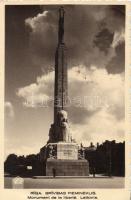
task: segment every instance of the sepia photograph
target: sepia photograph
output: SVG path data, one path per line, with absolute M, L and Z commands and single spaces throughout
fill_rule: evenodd
M 116 189 L 125 188 L 125 27 L 126 5 L 83 5 L 77 4 L 49 5 L 5 5 L 5 77 L 4 142 L 4 187 L 10 189 L 30 188 L 49 189 L 79 189 L 83 188 L 88 189 L 92 188 L 101 189 Z

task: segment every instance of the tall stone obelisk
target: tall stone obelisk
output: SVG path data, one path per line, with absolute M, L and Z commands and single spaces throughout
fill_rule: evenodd
M 58 36 L 58 45 L 56 50 L 55 59 L 55 74 L 54 109 L 54 121 L 49 131 L 49 139 L 47 143 L 40 151 L 40 159 L 41 163 L 45 163 L 46 172 L 46 176 L 51 176 L 55 173 L 58 176 L 88 176 L 89 174 L 89 165 L 88 161 L 84 159 L 84 153 L 77 143 L 72 141 L 69 127 L 68 122 L 67 109 L 66 111 L 67 105 L 68 94 L 67 83 L 67 52 L 66 47 L 64 41 L 64 18 L 65 12 L 63 8 L 64 7 L 60 7 L 59 12 Z
M 49 141 L 47 142 L 57 142 L 62 141 L 69 142 L 71 141 L 71 137 L 69 132 L 67 116 L 67 111 L 66 113 L 67 107 L 68 94 L 67 73 L 67 50 L 64 41 L 64 18 L 65 12 L 63 7 L 60 7 L 59 10 L 59 15 L 58 34 L 58 45 L 56 50 L 55 59 L 55 80 L 54 99 L 54 124 L 52 124 L 49 133 Z
M 67 52 L 66 47 L 64 43 L 64 16 L 65 12 L 62 6 L 60 9 L 59 7 L 59 19 L 58 36 L 58 45 L 56 50 L 55 61 L 55 86 L 54 103 L 54 123 L 56 123 L 57 119 L 57 115 L 58 111 L 62 110 L 66 110 L 67 98 L 68 93 L 67 90 L 67 58 L 66 54 Z

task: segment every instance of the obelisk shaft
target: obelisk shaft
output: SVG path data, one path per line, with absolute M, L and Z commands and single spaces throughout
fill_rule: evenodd
M 60 44 L 64 43 L 64 16 L 65 12 L 62 6 L 60 9 L 59 7 L 59 24 L 58 37 L 58 44 Z
M 58 45 L 56 50 L 55 61 L 55 85 L 54 102 L 54 123 L 58 122 L 57 121 L 57 115 L 58 111 L 62 110 L 66 110 L 67 102 L 67 66 L 67 61 L 66 48 L 64 42 L 64 16 L 65 12 L 62 6 L 59 10 L 59 19 L 58 36 Z
M 62 6 L 59 10 L 59 14 L 58 33 L 58 43 L 55 56 L 55 82 L 54 101 L 54 122 L 51 126 L 50 130 L 49 131 L 49 139 L 48 143 L 53 143 L 62 141 L 63 142 L 70 142 L 71 140 L 71 138 L 69 130 L 67 114 L 66 109 L 67 111 L 68 88 L 67 90 L 67 57 L 66 53 L 67 53 L 64 41 L 64 13 L 65 13 L 63 8 Z

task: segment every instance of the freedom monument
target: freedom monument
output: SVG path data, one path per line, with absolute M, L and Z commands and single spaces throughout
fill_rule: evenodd
M 80 146 L 77 143 L 73 141 L 70 131 L 68 120 L 67 108 L 68 102 L 68 75 L 67 70 L 68 72 L 67 65 L 67 50 L 64 41 L 64 18 L 65 12 L 63 7 L 59 7 L 59 13 L 58 36 L 58 45 L 56 49 L 55 60 L 55 77 L 54 100 L 54 121 L 50 128 L 49 133 L 49 139 L 46 145 L 40 149 L 40 159 L 41 163 L 45 163 L 46 171 L 46 176 L 51 176 L 54 174 L 57 176 L 89 176 L 89 166 L 88 162 L 84 157 L 84 152 Z

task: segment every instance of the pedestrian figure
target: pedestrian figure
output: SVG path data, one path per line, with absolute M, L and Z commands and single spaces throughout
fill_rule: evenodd
M 95 167 L 93 167 L 93 177 L 95 177 L 95 173 L 96 173 Z
M 53 176 L 55 179 L 56 173 L 56 169 L 54 168 L 52 170 Z

